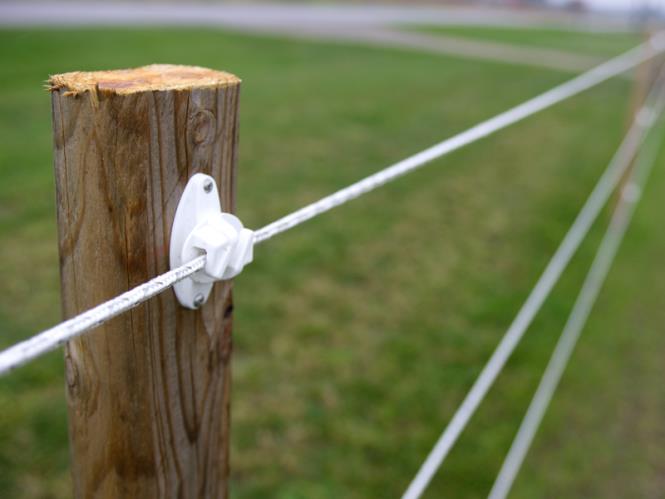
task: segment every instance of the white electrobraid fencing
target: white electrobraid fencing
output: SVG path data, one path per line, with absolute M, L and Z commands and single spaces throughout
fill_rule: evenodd
M 521 466 L 550 401 L 561 377 L 611 266 L 620 244 L 627 230 L 661 146 L 660 140 L 651 140 L 637 158 L 637 165 L 631 174 L 629 182 L 622 188 L 620 200 L 613 213 L 611 219 L 561 335 L 536 391 L 489 495 L 489 499 L 502 499 L 507 496 Z M 650 120 L 660 118 L 651 114 L 643 114 L 644 119 Z
M 569 230 L 538 280 L 527 299 L 460 406 L 438 440 L 405 493 L 402 499 L 414 499 L 420 497 L 435 473 L 447 456 L 461 433 L 482 401 L 549 294 L 601 211 L 611 194 L 627 171 L 649 132 L 662 113 L 663 105 L 662 77 L 655 85 L 646 103 L 638 112 L 626 136 Z
M 664 106 L 663 81 L 660 77 L 613 158 L 500 343 L 405 493 L 403 499 L 415 499 L 421 495 L 491 386 L 594 222 L 611 194 L 618 184 L 661 114 Z M 494 133 L 627 71 L 665 51 L 665 33 L 659 33 L 643 44 L 531 99 L 500 114 L 275 221 L 254 232 L 254 244 L 259 244 L 308 220 L 373 190 L 432 161 Z M 648 159 L 643 159 L 623 193 L 622 199 L 568 324 L 542 383 L 492 492 L 494 498 L 504 497 L 513 481 L 586 317 L 623 235 L 653 159 L 653 152 Z M 85 312 L 0 352 L 0 374 L 6 373 L 125 312 L 198 272 L 206 266 L 206 258 L 204 254 Z
M 665 33 L 659 33 L 643 44 L 584 73 L 542 94 L 414 155 L 403 160 L 273 222 L 255 231 L 255 244 L 259 244 L 308 220 L 375 189 L 432 161 L 522 120 L 622 73 L 662 53 L 665 49 Z M 205 254 L 194 260 L 155 278 L 92 309 L 38 334 L 32 338 L 0 352 L 0 375 L 60 346 L 70 339 L 98 326 L 160 293 L 170 288 L 176 283 L 194 274 L 205 266 Z

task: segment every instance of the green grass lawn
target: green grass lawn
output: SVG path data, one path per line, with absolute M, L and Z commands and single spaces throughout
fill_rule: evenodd
M 593 33 L 581 31 L 551 28 L 547 29 L 490 27 L 458 26 L 417 26 L 406 29 L 414 29 L 428 33 L 487 41 L 551 49 L 555 49 L 592 55 L 607 56 L 614 55 L 627 50 L 643 41 L 644 37 L 638 33 L 630 32 L 603 32 Z
M 444 159 L 257 248 L 255 262 L 237 279 L 232 432 L 232 496 L 236 498 L 390 498 L 401 494 L 499 340 L 614 151 L 624 131 L 630 81 L 614 80 Z M 226 34 L 211 30 L 0 30 L 0 275 L 0 348 L 59 321 L 58 271 L 51 150 L 49 97 L 42 86 L 49 73 L 126 67 L 161 62 L 202 65 L 231 71 L 243 78 L 238 213 L 247 226 L 257 227 L 563 81 L 566 74 L 530 68 L 352 46 L 319 44 Z M 515 487 L 514 497 L 660 497 L 665 466 L 662 423 L 665 406 L 662 359 L 665 354 L 662 201 L 665 196 L 665 172 L 662 158 L 607 284 Z M 597 225 L 430 488 L 427 497 L 482 497 L 487 493 L 557 337 L 604 228 Z M 57 351 L 0 380 L 0 496 L 22 499 L 70 497 L 62 353 Z

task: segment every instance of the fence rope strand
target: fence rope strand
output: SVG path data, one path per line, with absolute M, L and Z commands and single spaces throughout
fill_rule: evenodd
M 54 349 L 75 337 L 104 323 L 114 317 L 135 307 L 141 303 L 171 287 L 176 283 L 202 269 L 205 264 L 205 254 L 184 265 L 156 277 L 122 294 L 83 313 L 63 322 L 5 350 L 0 353 L 0 374 L 10 371 L 22 365 L 36 357 Z
M 516 316 L 449 423 L 444 430 L 403 495 L 401 499 L 416 499 L 420 497 L 486 395 L 547 297 L 600 213 L 607 200 L 629 167 L 644 139 L 656 121 L 654 117 L 662 113 L 663 101 L 659 83 L 654 85 L 645 105 L 638 112 L 628 132 L 562 241 Z
M 665 33 L 659 33 L 643 44 L 529 100 L 476 125 L 471 128 L 407 158 L 281 218 L 256 231 L 256 243 L 260 243 L 297 226 L 317 216 L 356 198 L 454 151 L 490 135 L 595 86 L 636 66 L 665 50 Z
M 375 189 L 432 161 L 511 125 L 626 71 L 665 51 L 665 32 L 652 36 L 650 40 L 544 93 L 437 144 L 277 220 L 255 231 L 255 244 L 259 244 L 306 221 Z M 205 254 L 192 261 L 159 276 L 85 312 L 38 334 L 29 339 L 0 352 L 0 375 L 5 373 L 61 345 L 65 342 L 104 323 L 117 315 L 133 308 L 205 267 Z
M 579 337 L 613 262 L 619 247 L 629 226 L 636 207 L 660 149 L 660 142 L 652 139 L 644 152 L 639 155 L 636 168 L 632 173 L 629 181 L 622 190 L 621 197 L 601 242 L 559 339 L 508 453 L 499 472 L 489 495 L 489 499 L 505 499 L 518 473 L 571 356 Z

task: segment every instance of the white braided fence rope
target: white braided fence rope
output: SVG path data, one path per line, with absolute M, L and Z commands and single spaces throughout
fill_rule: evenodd
M 436 472 L 441 465 L 503 368 L 505 364 L 588 232 L 614 189 L 630 166 L 644 139 L 656 121 L 654 116 L 662 113 L 664 102 L 661 90 L 662 78 L 650 93 L 647 104 L 641 108 L 621 144 L 570 228 L 516 316 L 459 407 L 426 458 L 412 481 L 403 495 L 401 499 L 417 499 L 422 495 Z
M 38 334 L 5 350 L 0 353 L 0 374 L 13 370 L 29 361 L 62 345 L 69 340 L 108 321 L 112 318 L 133 308 L 171 287 L 176 283 L 202 269 L 205 265 L 205 254 L 182 266 L 160 275 L 114 298 Z
M 476 125 L 469 129 L 405 159 L 275 221 L 258 230 L 256 234 L 256 242 L 260 243 L 303 223 L 308 220 L 373 190 L 430 162 L 505 128 L 622 73 L 659 54 L 665 50 L 665 33 L 659 33 L 643 44 L 529 100 Z
M 665 51 L 665 33 L 658 33 L 645 43 L 594 68 L 542 94 L 435 145 L 279 219 L 255 231 L 255 244 L 259 244 L 308 220 L 373 190 L 434 160 L 498 131 L 629 70 Z M 40 333 L 31 338 L 0 352 L 0 376 L 53 349 L 89 330 L 99 326 L 117 315 L 137 306 L 152 297 L 170 288 L 176 283 L 202 269 L 205 265 L 205 254 L 195 260 L 159 276 L 87 311 Z
M 570 359 L 577 342 L 614 260 L 615 256 L 630 224 L 634 212 L 655 162 L 660 146 L 660 141 L 651 140 L 646 151 L 639 155 L 636 168 L 632 173 L 629 181 L 622 190 L 620 200 L 614 212 L 559 339 L 500 470 L 489 495 L 488 499 L 504 499 L 508 494 L 521 467 L 564 371 Z

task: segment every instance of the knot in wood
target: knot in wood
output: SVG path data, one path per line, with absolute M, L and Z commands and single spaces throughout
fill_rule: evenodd
M 196 112 L 191 119 L 191 135 L 195 144 L 200 145 L 206 145 L 212 142 L 215 136 L 216 130 L 216 120 L 214 115 L 211 111 L 203 109 Z

